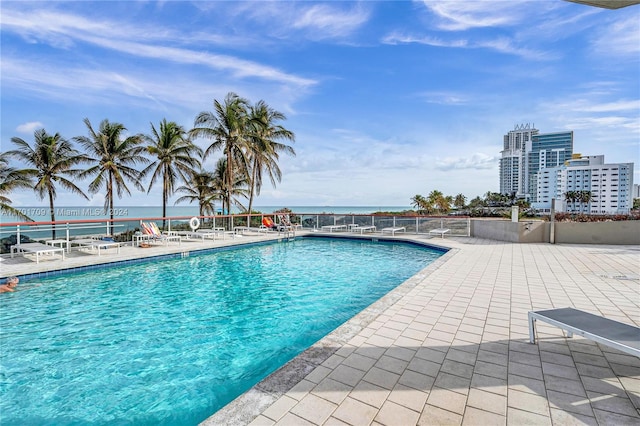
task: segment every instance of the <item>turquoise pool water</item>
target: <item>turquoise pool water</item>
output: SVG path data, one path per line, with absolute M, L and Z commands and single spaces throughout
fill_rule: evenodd
M 161 260 L 88 271 L 21 283 L 18 292 L 1 294 L 0 359 L 0 423 L 4 426 L 14 424 L 182 424 L 197 424 L 444 253 L 413 245 L 364 241 L 309 238 L 286 243 L 253 246 L 178 259 Z

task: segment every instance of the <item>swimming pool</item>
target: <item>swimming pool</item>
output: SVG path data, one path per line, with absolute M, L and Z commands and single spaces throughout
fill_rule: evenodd
M 1 295 L 2 325 L 0 329 L 0 409 L 3 424 L 197 424 L 380 297 L 441 256 L 443 252 L 414 245 L 366 241 L 310 238 L 286 243 L 264 244 L 177 259 L 148 262 L 76 273 L 21 283 L 19 292 Z

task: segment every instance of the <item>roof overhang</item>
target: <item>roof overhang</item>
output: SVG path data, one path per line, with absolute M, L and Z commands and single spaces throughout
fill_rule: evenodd
M 568 1 L 598 7 L 610 9 L 617 9 L 629 6 L 634 5 L 640 4 L 640 0 L 566 0 Z

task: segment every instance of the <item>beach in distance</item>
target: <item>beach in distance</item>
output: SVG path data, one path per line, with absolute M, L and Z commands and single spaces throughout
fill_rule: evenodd
M 378 212 L 399 212 L 412 209 L 408 206 L 286 206 L 255 206 L 252 210 L 264 213 L 272 213 L 285 207 L 299 214 L 323 213 L 346 214 L 368 214 Z M 104 219 L 109 218 L 111 212 L 99 206 L 76 206 L 64 207 L 55 207 L 55 221 Z M 162 217 L 162 206 L 145 207 L 133 206 L 123 206 L 113 208 L 114 219 L 144 218 L 153 218 Z M 50 208 L 40 206 L 38 207 L 16 207 L 16 209 L 36 221 L 50 221 Z M 167 217 L 198 216 L 197 206 L 167 206 Z M 5 222 L 19 221 L 15 217 L 4 214 L 0 214 L 0 221 Z M 231 212 L 237 214 L 238 210 Z

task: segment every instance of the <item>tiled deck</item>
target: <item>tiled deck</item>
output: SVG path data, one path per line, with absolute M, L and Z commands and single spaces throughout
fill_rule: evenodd
M 463 238 L 432 241 L 454 248 L 441 262 L 429 267 L 400 287 L 395 298 L 391 295 L 378 304 L 379 314 L 365 312 L 207 420 L 204 424 L 301 425 L 395 425 L 589 424 L 611 425 L 640 424 L 640 359 L 577 337 L 567 340 L 559 329 L 538 322 L 539 346 L 528 343 L 527 311 L 534 309 L 571 306 L 631 324 L 640 325 L 640 246 L 592 246 L 533 244 L 515 244 Z
M 437 238 L 429 241 L 454 249 L 206 421 L 213 425 L 403 425 L 458 424 L 480 425 L 499 424 L 596 424 L 605 425 L 640 424 L 640 359 L 579 338 L 565 339 L 559 329 L 538 322 L 539 345 L 528 344 L 528 310 L 570 306 L 640 326 L 640 246 L 514 244 L 468 238 Z M 70 266 L 237 243 L 265 240 L 265 236 L 251 236 L 240 239 L 202 243 L 192 242 L 149 249 L 126 247 L 118 254 L 74 254 L 64 262 L 43 260 L 37 270 L 51 269 L 60 263 Z M 36 269 L 35 262 L 18 258 L 1 262 L 2 276 L 30 273 Z

